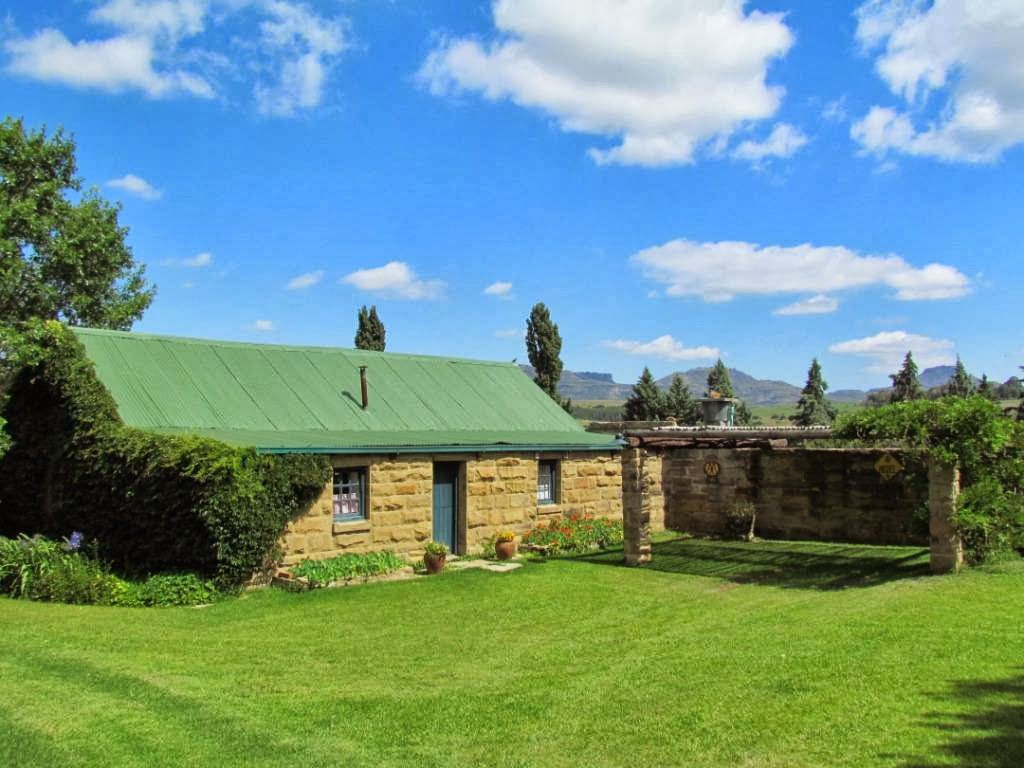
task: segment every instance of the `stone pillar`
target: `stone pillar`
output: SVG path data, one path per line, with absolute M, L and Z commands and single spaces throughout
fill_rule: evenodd
M 651 515 L 650 482 L 649 468 L 645 464 L 646 451 L 642 448 L 627 448 L 622 453 L 624 548 L 625 561 L 627 565 L 641 565 L 650 561 L 651 555 L 650 532 Z
M 930 566 L 933 573 L 945 573 L 958 571 L 963 565 L 963 548 L 961 539 L 953 524 L 953 517 L 960 488 L 960 474 L 957 466 L 930 460 L 928 473 L 929 485 L 930 531 Z

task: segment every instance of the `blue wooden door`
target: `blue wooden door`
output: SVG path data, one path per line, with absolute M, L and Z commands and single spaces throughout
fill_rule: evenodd
M 434 463 L 433 506 L 433 539 L 438 542 L 446 544 L 451 552 L 455 553 L 457 549 L 458 501 L 457 485 L 459 470 L 459 465 L 455 463 Z

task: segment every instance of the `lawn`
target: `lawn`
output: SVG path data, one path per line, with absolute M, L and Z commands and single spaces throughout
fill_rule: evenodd
M 509 574 L 469 571 L 416 580 L 299 594 L 269 590 L 201 609 L 125 609 L 52 605 L 0 599 L 0 765 L 389 766 L 971 766 L 1024 766 L 1024 569 L 1017 563 L 945 577 L 929 577 L 923 550 L 773 542 L 754 544 L 669 540 L 656 543 L 653 567 L 633 570 L 617 565 L 618 553 L 534 563 Z

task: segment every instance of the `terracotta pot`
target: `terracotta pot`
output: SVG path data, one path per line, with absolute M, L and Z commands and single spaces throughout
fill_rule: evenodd
M 495 543 L 495 550 L 497 558 L 502 561 L 511 559 L 513 557 L 517 554 L 518 545 L 516 541 L 512 540 L 513 541 L 500 541 Z
M 435 574 L 441 571 L 445 567 L 446 561 L 446 555 L 443 554 L 439 555 L 424 553 L 424 564 L 428 574 Z

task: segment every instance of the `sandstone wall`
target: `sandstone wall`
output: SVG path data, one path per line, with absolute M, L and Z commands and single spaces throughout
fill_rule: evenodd
M 662 484 L 665 496 L 665 524 L 670 528 L 697 534 L 722 534 L 728 508 L 737 501 L 753 501 L 757 512 L 757 534 L 767 537 L 889 544 L 927 544 L 927 515 L 928 493 L 927 467 L 922 457 L 910 453 L 891 452 L 905 468 L 888 480 L 874 466 L 885 450 L 814 449 L 798 448 L 768 450 L 731 448 L 727 449 L 672 449 L 662 454 Z M 705 469 L 712 462 L 720 467 L 717 476 L 709 477 Z
M 622 470 L 618 453 L 581 452 L 566 454 L 539 454 L 542 459 L 551 458 L 559 460 L 558 503 L 539 505 L 537 501 L 538 453 L 405 455 L 392 459 L 380 456 L 336 457 L 333 462 L 336 467 L 365 467 L 368 471 L 368 520 L 333 523 L 330 482 L 307 514 L 288 524 L 281 541 L 286 566 L 308 558 L 328 558 L 344 552 L 388 550 L 417 557 L 432 536 L 433 462 L 460 462 L 458 539 L 460 551 L 477 552 L 487 538 L 504 529 L 521 534 L 541 520 L 572 511 L 622 519 Z

